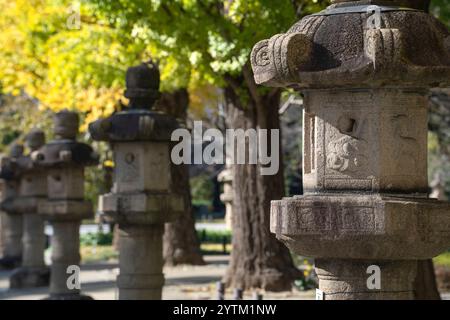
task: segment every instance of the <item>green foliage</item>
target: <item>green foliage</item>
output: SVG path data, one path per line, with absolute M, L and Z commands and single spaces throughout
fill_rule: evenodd
M 232 235 L 231 236 L 231 231 L 225 230 L 227 231 L 219 231 L 203 229 L 201 230 L 197 230 L 197 236 L 200 242 L 203 243 L 226 244 L 230 244 Z
M 214 0 L 174 0 L 170 1 L 132 0 L 109 1 L 93 0 L 86 0 L 82 2 L 95 17 L 99 24 L 107 25 L 117 30 L 121 29 L 121 34 L 128 43 L 140 44 L 148 49 L 154 58 L 160 59 L 163 71 L 162 76 L 164 86 L 186 86 L 193 81 L 206 82 L 221 85 L 224 74 L 239 74 L 247 61 L 251 48 L 257 41 L 287 29 L 295 20 L 295 13 L 291 1 L 251 0 L 222 1 Z
M 443 22 L 445 24 L 449 27 L 450 27 L 450 2 L 447 0 L 431 0 L 430 12 Z
M 436 265 L 438 265 L 450 267 L 450 250 L 447 252 L 442 254 L 437 257 L 434 258 L 433 261 Z
M 213 197 L 213 189 L 214 187 L 210 177 L 206 174 L 202 174 L 197 176 L 190 179 L 190 183 L 192 198 L 192 203 L 195 205 L 204 205 L 211 206 L 211 202 Z
M 106 115 L 121 107 L 117 102 L 121 99 L 126 68 L 152 56 L 160 62 L 163 90 L 168 91 L 182 87 L 193 90 L 207 84 L 222 86 L 227 76 L 241 74 L 242 68 L 248 61 L 250 50 L 257 41 L 287 30 L 299 16 L 320 10 L 327 1 L 321 0 L 236 0 L 232 1 L 214 0 L 31 0 L 0 0 L 0 38 L 4 45 L 0 53 L 0 74 L 4 91 L 17 94 L 22 90 L 40 101 L 43 107 L 57 110 L 68 108 L 80 110 L 86 123 Z M 70 22 L 79 18 L 80 26 L 72 26 Z M 86 130 L 86 124 L 81 129 Z
M 80 248 L 81 260 L 84 263 L 90 263 L 107 261 L 112 259 L 117 260 L 119 255 L 117 251 L 111 246 L 83 246 Z
M 14 142 L 22 143 L 26 134 L 33 128 L 38 128 L 45 131 L 48 140 L 52 137 L 51 124 L 52 116 L 51 112 L 40 109 L 38 102 L 25 94 L 22 94 L 17 96 L 7 95 L 0 96 L 0 152 L 7 152 L 8 146 Z
M 105 246 L 112 245 L 113 235 L 112 233 L 103 233 L 100 232 L 96 233 L 89 233 L 81 235 L 80 236 L 80 245 L 85 246 L 95 246 L 93 245 L 101 246 Z

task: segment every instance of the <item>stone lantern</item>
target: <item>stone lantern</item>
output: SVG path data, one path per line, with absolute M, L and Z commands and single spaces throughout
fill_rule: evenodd
M 162 242 L 164 223 L 172 220 L 176 214 L 183 212 L 183 198 L 171 193 L 170 154 L 169 149 L 172 131 L 177 128 L 177 121 L 168 115 L 151 110 L 159 95 L 159 71 L 156 65 L 149 63 L 143 63 L 138 66 L 129 68 L 126 75 L 127 88 L 125 95 L 130 101 L 127 110 L 113 114 L 111 117 L 91 123 L 89 130 L 94 140 L 107 141 L 111 144 L 114 156 L 114 182 L 111 193 L 99 197 L 99 209 L 106 217 L 119 224 L 119 262 L 120 274 L 117 280 L 120 300 L 154 300 L 161 299 L 164 278 L 162 270 L 163 265 Z
M 1 158 L 0 171 L 0 183 L 2 190 L 1 209 L 5 213 L 2 218 L 2 231 L 6 232 L 2 236 L 4 251 L 3 256 L 0 260 L 0 269 L 13 269 L 20 266 L 22 258 L 22 243 L 23 221 L 22 216 L 16 209 L 14 205 L 15 199 L 18 195 L 19 181 L 19 171 L 16 163 L 18 159 L 23 156 L 24 149 L 23 145 L 15 144 L 11 147 L 9 156 Z
M 44 221 L 41 215 L 38 215 L 38 207 L 40 202 L 46 201 L 47 193 L 47 177 L 45 171 L 36 162 L 34 157 L 37 150 L 45 144 L 45 135 L 43 131 L 39 130 L 32 130 L 26 137 L 26 146 L 31 150 L 29 155 L 18 158 L 17 165 L 20 175 L 19 193 L 14 202 L 15 211 L 23 215 L 23 237 L 22 241 L 23 245 L 22 266 L 14 271 L 10 277 L 10 288 L 24 288 L 45 286 L 49 285 L 50 270 L 45 264 L 44 259 L 44 255 L 46 240 L 44 230 Z
M 445 26 L 416 6 L 422 1 L 336 1 L 324 11 L 304 18 L 294 25 L 287 33 L 276 35 L 255 45 L 251 57 L 256 82 L 267 86 L 296 88 L 304 94 L 303 141 L 303 166 L 305 195 L 273 201 L 271 208 L 271 231 L 296 254 L 315 257 L 315 265 L 319 280 L 319 297 L 325 299 L 413 299 L 413 282 L 415 278 L 417 261 L 431 258 L 450 248 L 450 204 L 427 198 L 427 95 L 430 88 L 450 85 L 450 34 Z
M 81 294 L 76 280 L 72 281 L 70 287 L 67 282 L 73 271 L 78 269 L 80 263 L 79 242 L 79 231 L 81 220 L 93 217 L 93 211 L 92 204 L 84 199 L 84 167 L 98 163 L 98 156 L 89 145 L 76 141 L 79 124 L 79 118 L 77 113 L 65 110 L 54 114 L 54 131 L 55 139 L 42 147 L 37 156 L 41 165 L 45 166 L 47 171 L 47 185 L 48 201 L 39 204 L 39 213 L 51 222 L 53 229 L 53 234 L 51 242 L 52 252 L 52 259 L 50 283 L 50 300 L 78 300 L 90 298 Z
M 232 184 L 233 180 L 233 171 L 232 166 L 227 164 L 223 170 L 219 173 L 218 177 L 218 181 L 223 184 L 223 193 L 220 194 L 220 199 L 225 205 L 225 221 L 227 229 L 232 229 L 233 211 L 233 188 Z

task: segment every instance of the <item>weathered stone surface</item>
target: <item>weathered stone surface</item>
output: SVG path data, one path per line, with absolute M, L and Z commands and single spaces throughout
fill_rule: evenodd
M 38 207 L 40 202 L 45 201 L 47 194 L 47 177 L 42 167 L 38 166 L 32 154 L 45 144 L 45 136 L 43 131 L 39 130 L 33 130 L 26 136 L 25 141 L 27 146 L 31 152 L 24 156 L 18 157 L 15 164 L 15 168 L 19 177 L 19 186 L 17 196 L 12 199 L 11 204 L 15 211 L 23 215 L 23 234 L 22 241 L 23 245 L 22 266 L 14 271 L 10 278 L 10 288 L 24 288 L 45 286 L 49 285 L 50 269 L 45 265 L 44 258 L 44 253 L 46 241 L 44 230 L 44 221 L 42 216 L 38 215 Z
M 316 272 L 319 279 L 319 287 L 324 293 L 324 300 L 365 300 L 369 299 L 374 300 L 400 300 L 413 299 L 414 295 L 413 288 L 413 282 L 415 278 L 417 265 L 416 261 L 411 260 L 401 261 L 380 261 L 354 260 L 316 259 L 315 262 Z M 367 271 L 372 264 L 377 266 L 381 269 L 380 289 L 369 289 L 367 285 L 369 275 Z
M 427 93 L 430 88 L 450 85 L 450 68 L 449 31 L 433 17 L 416 9 L 422 9 L 425 1 L 379 1 L 375 0 L 357 1 L 337 0 L 323 12 L 303 18 L 287 32 L 256 44 L 252 53 L 252 65 L 256 82 L 275 87 L 289 86 L 301 90 L 305 96 L 303 148 L 304 195 L 272 202 L 271 215 L 271 231 L 297 254 L 316 257 L 316 270 L 325 299 L 409 299 L 414 297 L 413 290 L 417 261 L 431 258 L 450 247 L 450 204 L 427 198 Z M 382 285 L 378 290 L 369 289 L 366 283 L 368 276 L 366 270 L 369 265 L 377 265 L 381 271 Z
M 77 113 L 66 110 L 60 111 L 62 112 L 55 113 L 54 118 L 53 125 L 54 125 L 53 129 L 56 141 L 61 140 L 75 140 L 79 130 L 79 117 Z M 69 141 L 65 141 L 66 143 Z
M 184 206 L 183 197 L 171 194 L 153 195 L 148 195 L 143 193 L 127 194 L 118 194 L 110 193 L 99 197 L 99 206 L 98 210 L 103 213 L 108 215 L 108 218 L 120 224 L 134 224 L 138 225 L 159 224 L 164 223 L 168 221 L 172 221 L 175 217 L 183 212 Z
M 4 234 L 3 233 L 4 244 L 4 248 L 3 255 L 0 259 L 0 269 L 13 269 L 20 266 L 22 258 L 22 224 L 23 220 L 22 215 L 18 214 L 11 214 L 5 213 L 2 219 Z
M 175 119 L 165 114 L 146 110 L 130 110 L 128 111 L 118 112 L 109 118 L 101 119 L 90 124 L 89 127 L 93 139 L 101 141 L 149 141 L 165 141 L 170 140 L 170 133 L 177 128 L 178 124 Z
M 120 257 L 119 262 L 120 274 L 117 279 L 117 285 L 119 288 L 119 299 L 126 300 L 161 300 L 162 287 L 164 283 L 164 276 L 161 269 L 163 264 L 162 247 L 163 224 L 145 225 L 119 225 Z
M 117 280 L 120 300 L 128 300 L 161 299 L 161 295 L 164 278 L 162 271 L 163 262 L 162 255 L 162 236 L 165 222 L 171 221 L 177 215 L 184 211 L 183 197 L 172 194 L 169 149 L 171 132 L 178 127 L 177 121 L 167 115 L 150 111 L 159 95 L 159 72 L 156 64 L 144 63 L 138 66 L 129 68 L 126 77 L 127 89 L 125 94 L 130 100 L 129 110 L 114 114 L 106 119 L 101 119 L 89 125 L 89 130 L 93 139 L 111 142 L 114 154 L 114 183 L 111 193 L 99 197 L 99 211 L 111 220 L 119 224 L 119 254 L 120 274 Z
M 367 29 L 367 21 L 370 15 L 365 6 L 358 12 L 338 14 L 330 14 L 326 11 L 315 15 L 308 16 L 298 22 L 285 34 L 277 35 L 268 40 L 264 40 L 256 45 L 252 53 L 252 64 L 255 75 L 255 79 L 258 83 L 273 86 L 290 86 L 301 88 L 375 87 L 384 86 L 387 79 L 390 85 L 400 85 L 406 87 L 428 87 L 447 86 L 450 81 L 450 51 L 446 48 L 450 34 L 446 27 L 433 17 L 422 11 L 399 10 L 381 10 L 381 29 Z M 345 2 L 345 3 L 332 5 L 327 10 L 364 4 L 368 1 Z M 383 1 L 370 1 L 374 5 L 381 5 Z
M 49 285 L 50 279 L 50 271 L 48 267 L 44 266 L 45 267 L 22 267 L 15 269 L 11 275 L 9 280 L 11 289 L 19 289 L 37 287 L 45 287 Z
M 340 194 L 321 194 L 294 197 L 272 202 L 271 215 L 271 232 L 275 233 L 290 249 L 303 255 L 318 258 L 343 258 L 375 260 L 410 259 L 418 260 L 433 257 L 446 250 L 450 241 L 450 235 L 448 231 L 450 227 L 450 203 L 437 201 L 432 199 L 383 195 L 378 194 L 368 195 Z
M 15 144 L 10 148 L 10 153 L 8 157 L 2 157 L 0 161 L 0 173 L 1 199 L 0 206 L 4 214 L 2 218 L 3 238 L 3 254 L 0 258 L 0 269 L 13 269 L 20 266 L 22 258 L 22 225 L 23 219 L 21 214 L 16 209 L 14 203 L 19 191 L 19 175 L 17 163 L 18 159 L 23 156 L 23 145 Z
M 78 220 L 89 219 L 93 217 L 93 208 L 92 203 L 88 201 L 76 200 L 50 200 L 48 201 L 44 201 L 39 204 L 39 213 L 48 219 L 52 221 L 65 221 Z
M 304 185 L 305 191 L 357 190 L 361 191 L 405 193 L 421 193 L 426 194 L 428 190 L 427 170 L 427 99 L 423 93 L 400 89 L 361 89 L 353 90 L 309 91 L 305 93 L 304 134 Z
M 154 192 L 163 192 L 169 189 L 170 179 L 170 160 L 168 143 L 148 142 L 130 142 L 126 143 L 114 143 L 114 161 L 117 168 L 113 188 L 113 192 L 118 193 L 143 192 L 147 191 Z
M 42 147 L 36 156 L 37 162 L 47 170 L 47 201 L 40 202 L 38 208 L 39 214 L 49 220 L 52 224 L 54 232 L 52 239 L 52 261 L 50 283 L 50 300 L 83 300 L 91 298 L 80 294 L 80 290 L 69 288 L 67 284 L 68 277 L 67 268 L 71 266 L 79 266 L 80 262 L 79 243 L 79 228 L 81 220 L 93 216 L 92 204 L 84 199 L 84 166 L 97 164 L 98 156 L 90 146 L 76 141 L 79 124 L 79 119 L 76 113 L 65 110 L 55 114 L 54 119 L 54 131 L 56 139 Z

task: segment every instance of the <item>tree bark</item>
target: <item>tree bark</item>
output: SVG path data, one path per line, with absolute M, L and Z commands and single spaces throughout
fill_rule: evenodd
M 281 156 L 280 151 L 280 169 L 277 174 L 270 176 L 264 176 L 259 173 L 260 165 L 242 164 L 234 165 L 233 197 L 233 234 L 231 260 L 225 278 L 226 286 L 243 289 L 260 288 L 270 291 L 283 291 L 291 289 L 293 281 L 300 277 L 300 272 L 295 268 L 288 249 L 271 234 L 269 229 L 270 201 L 281 199 L 284 193 L 284 186 Z M 229 85 L 225 90 L 225 95 L 227 119 L 227 127 L 235 129 L 280 129 L 278 110 L 280 99 L 280 90 L 274 89 L 268 92 L 256 88 L 250 69 L 247 65 L 244 74 L 241 78 L 228 78 Z
M 166 223 L 163 241 L 163 248 L 165 265 L 178 265 L 182 264 L 197 265 L 203 265 L 205 263 L 201 254 L 200 245 L 195 228 L 195 219 L 191 201 L 191 193 L 189 181 L 189 169 L 188 165 L 176 165 L 172 164 L 171 172 L 172 176 L 172 192 L 183 197 L 185 206 L 184 214 L 171 223 Z M 180 89 L 172 93 L 164 93 L 158 103 L 157 109 L 162 111 L 175 117 L 180 123 L 185 124 L 187 115 L 187 110 L 189 103 L 189 96 L 186 89 Z
M 418 261 L 417 274 L 414 286 L 415 299 L 420 300 L 441 300 L 439 292 L 437 288 L 435 272 L 433 261 L 430 259 L 426 260 Z M 417 8 L 421 9 L 429 13 L 430 0 L 416 0 L 417 4 Z M 431 108 L 431 113 L 430 130 L 433 124 L 433 108 Z

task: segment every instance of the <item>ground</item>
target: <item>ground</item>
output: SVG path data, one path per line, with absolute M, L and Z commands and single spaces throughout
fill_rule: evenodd
M 163 299 L 181 300 L 182 299 L 195 300 L 216 299 L 216 294 L 215 283 L 220 281 L 226 269 L 230 256 L 215 255 L 213 256 L 206 256 L 207 265 L 203 266 L 183 266 L 167 268 L 164 270 L 166 277 L 166 284 L 163 291 Z M 82 291 L 97 300 L 106 300 L 117 299 L 117 291 L 115 287 L 115 280 L 118 270 L 116 262 L 107 262 L 105 263 L 88 263 L 81 266 L 81 279 Z M 44 288 L 21 290 L 8 290 L 9 283 L 8 278 L 11 272 L 7 271 L 0 271 L 0 299 L 17 300 L 30 299 L 34 300 L 44 298 L 48 293 L 48 289 Z M 310 300 L 315 298 L 315 293 L 313 290 L 301 292 L 294 289 L 290 292 L 274 293 L 264 293 L 264 299 L 278 299 L 285 300 L 289 299 Z M 232 292 L 227 290 L 226 299 L 228 300 L 232 299 Z M 247 292 L 244 298 L 251 299 L 251 292 Z
M 166 284 L 163 291 L 163 299 L 169 299 L 180 300 L 185 299 L 192 300 L 216 299 L 216 282 L 221 280 L 226 271 L 229 260 L 229 255 L 206 255 L 204 260 L 208 263 L 203 266 L 181 266 L 165 268 Z M 117 299 L 117 293 L 115 280 L 118 273 L 117 254 L 110 246 L 91 246 L 83 245 L 81 249 L 83 260 L 81 268 L 81 279 L 82 291 L 97 300 L 106 300 Z M 48 293 L 48 288 L 42 288 L 23 290 L 8 290 L 11 271 L 0 271 L 0 299 L 18 300 L 29 299 L 33 300 L 45 298 Z M 274 293 L 263 293 L 265 299 L 273 299 L 286 300 L 290 299 L 303 300 L 310 300 L 315 298 L 315 290 L 301 291 L 294 289 L 290 292 Z M 197 223 L 196 228 L 220 231 L 225 229 L 225 223 Z M 450 252 L 435 258 L 435 263 L 450 267 Z M 203 251 L 212 251 L 221 252 L 222 244 L 202 244 Z M 98 232 L 98 226 L 92 225 L 82 225 L 81 234 Z M 47 250 L 45 256 L 47 264 L 50 264 L 50 250 Z M 232 290 L 226 292 L 226 300 L 232 300 Z M 244 298 L 250 300 L 253 292 L 246 292 Z M 296 259 L 297 265 L 304 265 L 307 261 Z M 450 293 L 443 293 L 442 298 L 450 300 Z M 51 227 L 47 226 L 46 231 L 48 235 L 52 234 Z M 232 249 L 228 245 L 227 250 Z M 104 226 L 105 231 L 109 228 Z

